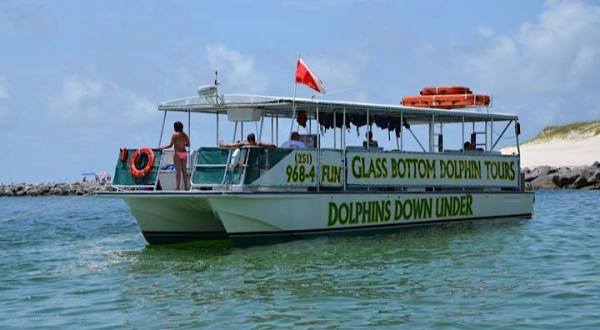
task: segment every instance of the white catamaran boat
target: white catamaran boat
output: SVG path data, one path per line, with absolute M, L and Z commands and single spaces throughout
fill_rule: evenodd
M 519 155 L 502 155 L 495 148 L 509 128 L 514 129 L 517 148 L 520 128 L 517 115 L 494 113 L 482 109 L 463 110 L 423 108 L 394 105 L 246 95 L 219 95 L 216 86 L 199 88 L 199 96 L 165 102 L 157 108 L 164 113 L 161 134 L 162 139 L 168 112 L 187 112 L 189 130 L 192 114 L 202 114 L 202 120 L 215 119 L 218 142 L 220 125 L 234 125 L 233 141 L 242 136 L 244 124 L 257 128 L 257 137 L 260 142 L 266 127 L 271 130 L 271 142 L 278 145 L 279 121 L 295 123 L 305 120 L 317 127 L 317 132 L 300 135 L 307 148 L 291 148 L 248 146 L 238 147 L 200 147 L 188 156 L 191 190 L 174 191 L 173 152 L 147 148 L 121 150 L 113 181 L 116 191 L 101 195 L 121 198 L 127 203 L 145 238 L 151 245 L 199 240 L 229 240 L 236 244 L 243 245 L 328 235 L 385 233 L 412 226 L 446 223 L 456 221 L 483 221 L 502 218 L 522 219 L 532 217 L 534 194 L 524 190 Z M 360 146 L 347 145 L 350 127 L 387 130 L 395 146 L 394 150 L 386 150 L 371 143 Z M 456 149 L 446 148 L 444 144 L 450 137 L 459 142 Z M 409 140 L 420 151 L 406 151 Z M 420 127 L 425 133 L 419 138 L 414 129 Z

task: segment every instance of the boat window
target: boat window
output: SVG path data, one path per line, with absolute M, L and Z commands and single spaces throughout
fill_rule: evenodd
M 247 154 L 248 156 L 249 149 L 243 148 L 239 148 L 232 151 L 230 160 L 227 167 L 227 171 L 224 183 L 227 184 L 240 184 L 241 180 L 244 170 Z

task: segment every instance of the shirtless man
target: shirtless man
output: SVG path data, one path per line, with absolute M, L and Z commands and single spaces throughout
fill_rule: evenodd
M 175 133 L 173 133 L 171 140 L 169 144 L 158 148 L 160 150 L 168 149 L 169 148 L 174 147 L 173 159 L 176 170 L 176 190 L 180 190 L 180 180 L 182 176 L 183 179 L 185 190 L 189 190 L 189 182 L 187 174 L 187 158 L 188 154 L 185 148 L 190 146 L 189 136 L 183 131 L 183 125 L 180 121 L 174 122 L 174 129 Z
M 255 134 L 250 132 L 247 136 L 247 137 L 246 141 L 241 141 L 236 143 L 226 144 L 221 141 L 220 140 L 219 146 L 224 148 L 229 147 L 233 148 L 237 147 L 248 146 L 255 146 L 271 148 L 275 147 L 275 145 L 268 143 L 260 142 L 256 142 Z

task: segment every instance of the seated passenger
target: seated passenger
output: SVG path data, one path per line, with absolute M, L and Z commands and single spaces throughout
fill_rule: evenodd
M 304 144 L 301 140 L 300 142 L 300 136 L 298 132 L 292 132 L 290 138 L 290 140 L 283 143 L 280 147 L 283 148 L 301 149 L 305 149 L 306 147 L 305 142 Z
M 476 149 L 474 145 L 473 145 L 468 141 L 466 141 L 463 146 L 463 151 L 475 151 Z
M 373 139 L 373 135 L 371 131 L 367 131 L 366 135 L 366 139 L 367 140 L 363 141 L 363 147 L 367 148 L 368 147 L 378 147 L 378 145 L 377 141 Z
M 220 147 L 232 147 L 255 146 L 272 148 L 276 146 L 275 145 L 268 143 L 260 142 L 256 142 L 255 133 L 251 133 L 246 136 L 247 137 L 246 141 L 241 141 L 234 143 L 226 144 L 222 142 L 218 143 Z

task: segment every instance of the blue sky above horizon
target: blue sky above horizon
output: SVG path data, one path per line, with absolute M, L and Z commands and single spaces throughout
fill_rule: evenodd
M 0 168 L 0 183 L 60 181 L 78 179 L 80 173 L 91 171 L 112 172 L 120 146 L 156 145 L 162 117 L 155 105 L 165 100 L 194 95 L 197 86 L 210 83 L 215 69 L 219 69 L 223 92 L 238 92 L 274 95 L 292 95 L 295 58 L 298 52 L 320 77 L 329 91 L 340 91 L 324 98 L 397 104 L 403 95 L 414 94 L 424 85 L 461 84 L 494 96 L 494 111 L 520 114 L 525 138 L 532 137 L 544 126 L 600 118 L 600 3 L 593 1 L 460 1 L 451 3 L 435 1 L 402 2 L 398 1 L 228 1 L 209 3 L 193 1 L 109 1 L 87 2 L 65 1 L 9 1 L 0 2 L 0 145 L 4 151 Z M 192 123 L 192 142 L 195 147 L 215 144 L 213 121 L 200 120 Z M 299 87 L 299 97 L 313 95 L 308 89 Z

